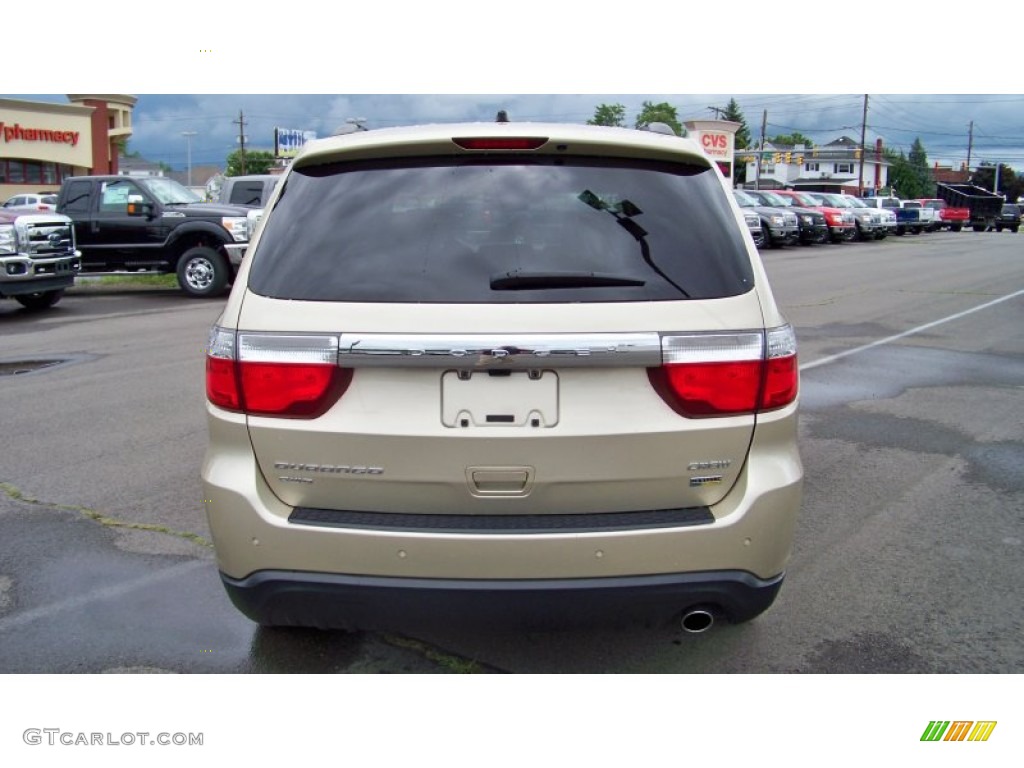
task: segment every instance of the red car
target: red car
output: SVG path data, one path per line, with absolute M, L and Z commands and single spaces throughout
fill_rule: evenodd
M 944 227 L 954 231 L 961 231 L 962 228 L 970 223 L 970 210 L 967 208 L 949 206 L 944 200 L 938 199 L 920 199 L 916 201 L 929 208 L 939 211 L 940 221 L 940 227 Z
M 856 226 L 852 213 L 848 210 L 822 205 L 820 201 L 808 194 L 792 190 L 772 190 L 773 193 L 791 198 L 799 206 L 816 209 L 824 214 L 829 231 L 829 238 L 832 242 L 837 243 L 851 240 L 855 238 L 857 233 Z

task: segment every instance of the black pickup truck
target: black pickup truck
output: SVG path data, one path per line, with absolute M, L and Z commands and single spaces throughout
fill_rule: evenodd
M 244 254 L 255 219 L 251 208 L 201 202 L 199 197 L 177 182 L 163 177 L 81 176 L 64 179 L 58 196 L 57 211 L 73 219 L 77 248 L 81 251 L 82 275 L 132 272 L 175 273 L 182 290 L 193 297 L 210 297 L 222 294 L 231 282 Z

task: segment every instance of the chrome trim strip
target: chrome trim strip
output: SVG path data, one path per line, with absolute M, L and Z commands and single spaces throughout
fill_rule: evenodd
M 519 370 L 554 367 L 645 367 L 660 366 L 662 357 L 660 335 L 655 333 L 536 334 L 357 334 L 346 333 L 340 336 L 338 363 L 344 367 L 407 367 L 472 369 L 489 368 L 515 369 Z

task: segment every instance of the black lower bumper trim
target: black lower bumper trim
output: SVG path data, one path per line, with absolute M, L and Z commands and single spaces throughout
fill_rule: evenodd
M 493 629 L 524 629 L 633 624 L 664 624 L 678 617 L 684 609 L 701 606 L 734 623 L 748 621 L 770 607 L 782 585 L 783 574 L 764 580 L 742 570 L 579 579 L 473 580 L 378 577 L 286 571 L 260 571 L 240 580 L 220 574 L 230 599 L 242 613 L 263 626 L 301 626 L 327 629 L 408 631 L 412 629 L 460 625 Z

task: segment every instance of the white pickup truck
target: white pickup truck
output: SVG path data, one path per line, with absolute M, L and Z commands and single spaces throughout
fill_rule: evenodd
M 925 232 L 932 232 L 942 228 L 943 224 L 941 217 L 940 211 L 930 207 L 916 200 L 903 200 L 900 205 L 905 209 L 920 210 L 919 219 Z
M 72 220 L 66 216 L 50 211 L 36 213 L 9 209 L 0 209 L 0 298 L 11 297 L 31 311 L 48 309 L 58 302 L 66 289 L 71 287 L 81 268 L 80 254 L 77 250 Z

